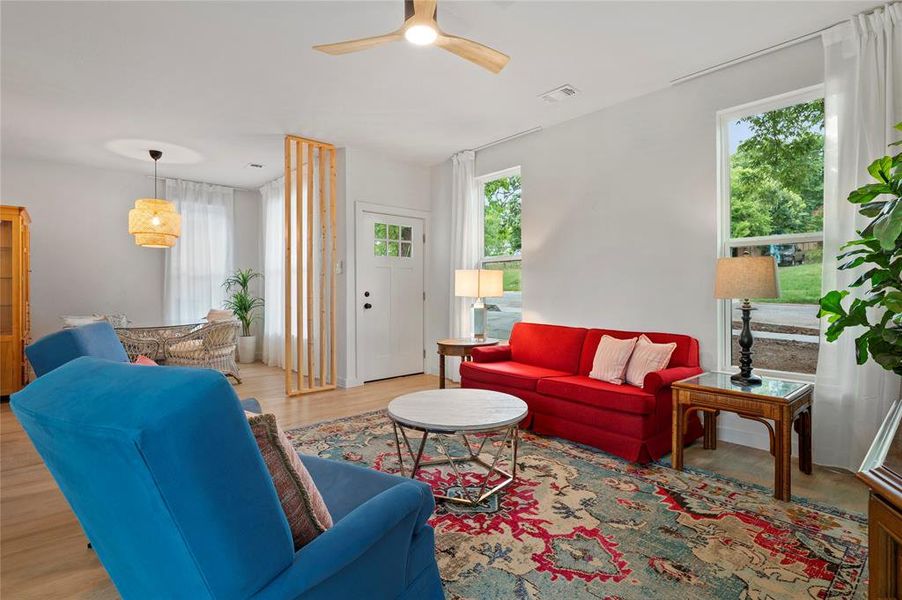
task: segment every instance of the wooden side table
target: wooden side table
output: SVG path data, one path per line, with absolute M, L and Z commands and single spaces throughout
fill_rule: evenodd
M 716 418 L 720 411 L 732 412 L 743 418 L 760 422 L 767 427 L 770 439 L 770 450 L 775 462 L 774 498 L 788 502 L 791 498 L 791 459 L 793 426 L 799 437 L 799 468 L 803 473 L 812 474 L 811 446 L 813 385 L 762 376 L 762 385 L 747 387 L 732 382 L 728 373 L 707 372 L 700 375 L 673 383 L 672 466 L 677 470 L 683 469 L 683 441 L 688 415 L 693 411 L 704 412 L 704 448 L 716 449 Z
M 485 338 L 480 340 L 473 338 L 451 338 L 437 341 L 437 352 L 439 356 L 440 377 L 439 388 L 443 390 L 446 386 L 445 369 L 445 356 L 456 356 L 461 357 L 465 361 L 471 360 L 471 350 L 476 347 L 493 346 L 498 344 L 499 340 L 491 338 Z

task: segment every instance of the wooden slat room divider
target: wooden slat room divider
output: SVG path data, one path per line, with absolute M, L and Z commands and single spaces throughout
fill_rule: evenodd
M 336 192 L 335 149 L 333 145 L 287 134 L 285 141 L 285 379 L 286 394 L 291 396 L 336 389 L 336 288 L 335 273 L 336 251 Z

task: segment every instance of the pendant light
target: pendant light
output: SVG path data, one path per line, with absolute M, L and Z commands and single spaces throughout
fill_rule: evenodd
M 162 151 L 150 149 L 149 153 L 154 162 L 154 199 L 145 198 L 136 200 L 134 208 L 129 211 L 128 232 L 135 236 L 135 243 L 140 246 L 151 248 L 164 248 L 173 247 L 180 234 L 180 217 L 173 203 L 166 200 L 157 198 L 157 162 L 162 156 Z

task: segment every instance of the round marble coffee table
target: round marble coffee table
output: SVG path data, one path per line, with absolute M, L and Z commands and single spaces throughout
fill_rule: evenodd
M 527 404 L 518 398 L 499 392 L 475 389 L 460 388 L 422 391 L 404 395 L 394 399 L 388 406 L 388 414 L 393 424 L 397 450 L 402 476 L 407 476 L 404 453 L 414 462 L 408 476 L 413 479 L 422 467 L 438 465 L 450 465 L 460 494 L 456 496 L 435 492 L 436 498 L 470 506 L 478 504 L 510 485 L 516 477 L 516 462 L 518 446 L 518 423 L 527 415 Z M 487 469 L 482 481 L 467 487 L 460 470 L 461 463 L 476 463 Z M 427 461 L 422 459 L 427 439 L 431 436 L 442 458 Z M 492 435 L 502 438 L 489 462 L 481 457 L 485 445 Z M 510 472 L 501 469 L 498 464 L 509 442 L 511 451 Z M 465 452 L 454 454 L 448 443 L 448 438 L 459 438 Z M 407 430 L 419 431 L 421 435 L 415 451 L 408 435 Z M 500 475 L 502 480 L 488 488 L 493 475 Z M 472 444 L 468 436 L 481 438 L 480 442 Z

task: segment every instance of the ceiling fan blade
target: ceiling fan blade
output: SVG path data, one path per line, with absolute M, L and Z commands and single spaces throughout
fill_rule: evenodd
M 414 8 L 414 15 L 418 17 L 433 21 L 436 13 L 436 0 L 413 0 Z
M 457 36 L 440 33 L 434 43 L 441 48 L 497 74 L 506 66 L 510 59 L 506 54 L 471 40 Z
M 331 55 L 338 55 L 360 51 L 398 40 L 403 39 L 403 32 L 399 30 L 388 34 L 336 43 L 313 46 L 314 49 Z

